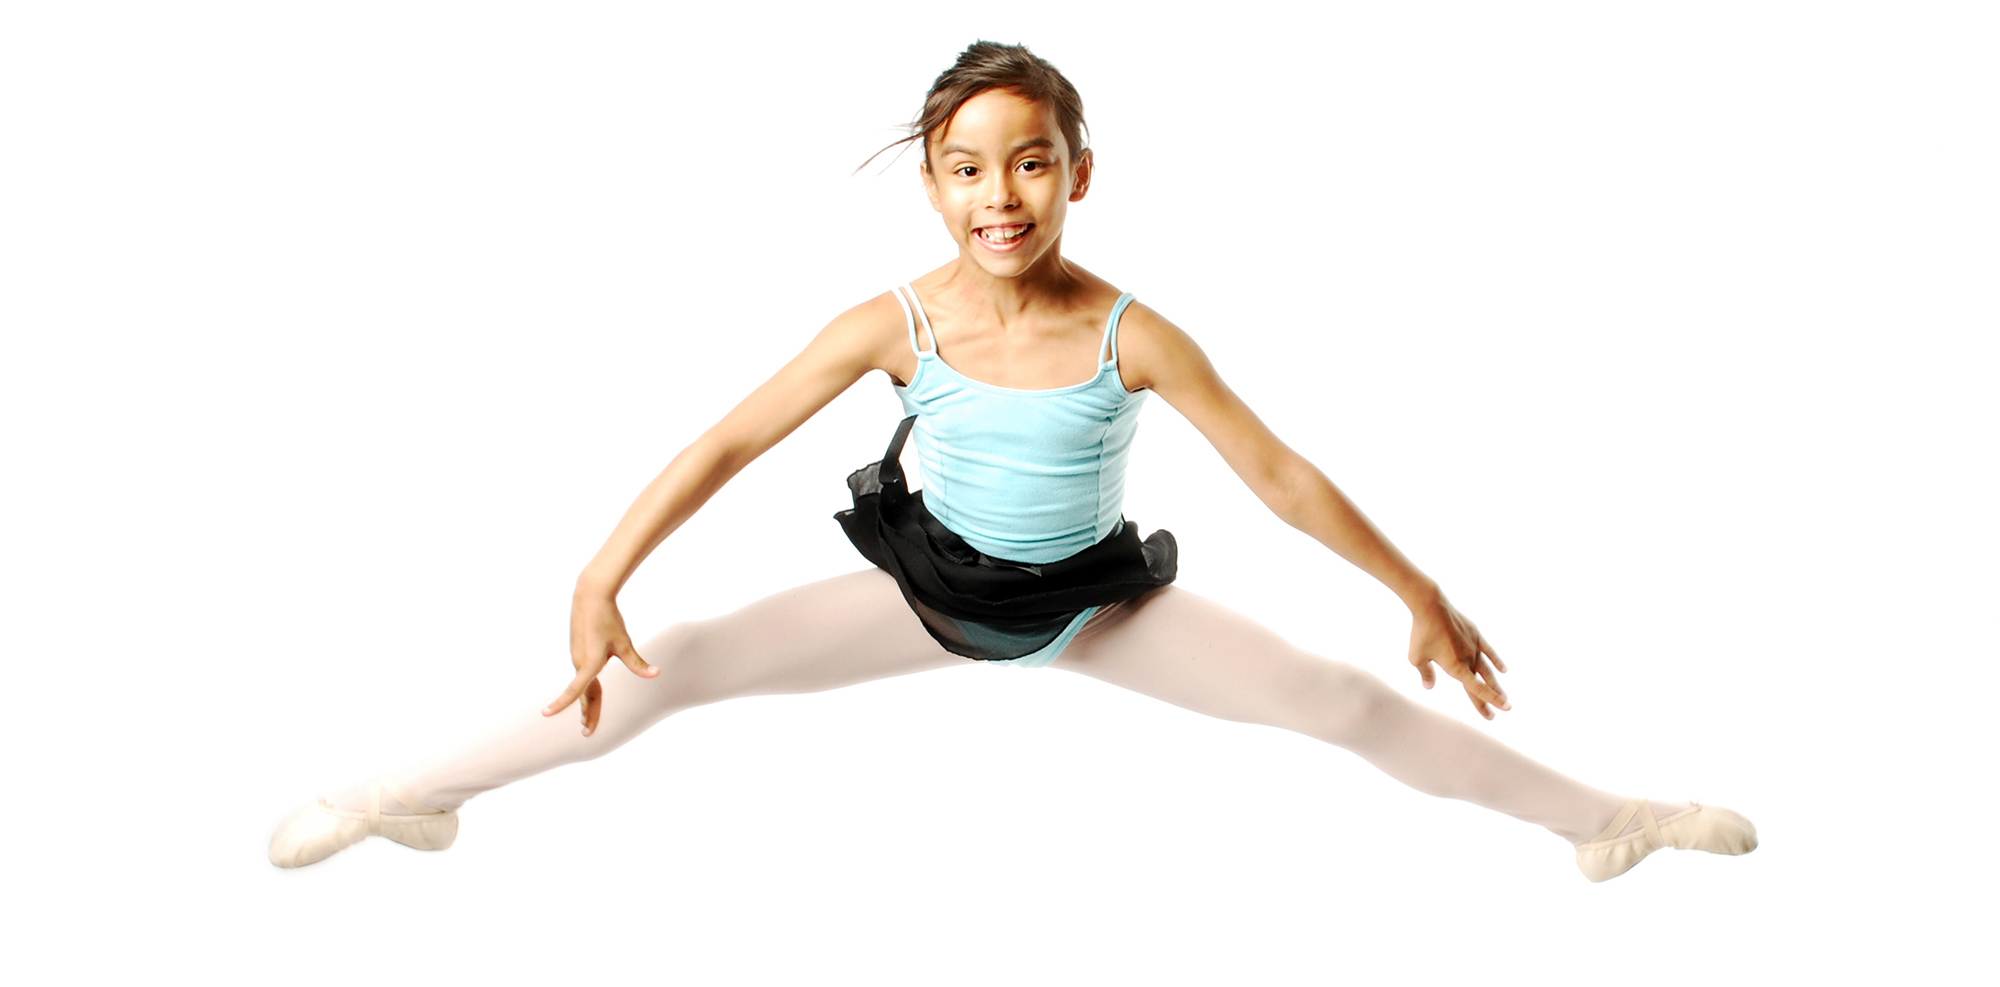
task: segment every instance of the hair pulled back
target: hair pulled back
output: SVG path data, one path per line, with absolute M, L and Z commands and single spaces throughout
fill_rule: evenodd
M 1086 149 L 1082 99 L 1075 88 L 1053 65 L 1021 45 L 1007 45 L 983 40 L 974 42 L 933 83 L 918 117 L 908 125 L 909 136 L 889 144 L 863 163 L 863 167 L 888 150 L 916 141 L 924 154 L 924 167 L 929 168 L 928 146 L 930 137 L 941 133 L 968 100 L 991 90 L 1005 90 L 1054 110 L 1072 162 Z

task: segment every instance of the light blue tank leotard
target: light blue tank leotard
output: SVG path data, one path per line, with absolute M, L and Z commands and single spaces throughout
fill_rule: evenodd
M 924 483 L 924 502 L 936 519 L 984 554 L 1011 561 L 1045 563 L 1069 557 L 1110 535 L 1120 526 L 1125 467 L 1145 391 L 1127 392 L 1117 370 L 1116 334 L 1120 318 L 1134 296 L 1121 294 L 1108 317 L 1096 376 L 1068 387 L 1035 390 L 1001 387 L 966 378 L 940 358 L 937 339 L 911 285 L 893 292 L 902 308 L 918 367 L 908 384 L 895 387 L 907 414 L 918 416 L 913 433 Z M 1033 654 L 997 663 L 1044 667 L 1056 658 L 1098 608 L 1081 611 L 1053 641 Z M 919 321 L 931 345 L 923 347 L 917 331 Z

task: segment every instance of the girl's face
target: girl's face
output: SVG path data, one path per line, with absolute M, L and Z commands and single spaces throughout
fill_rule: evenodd
M 1003 90 L 990 90 L 967 101 L 933 140 L 924 179 L 928 196 L 965 257 L 995 277 L 1016 277 L 1058 254 L 1068 203 L 1081 200 L 1087 191 L 1092 163 L 1088 149 L 1073 162 L 1053 109 Z

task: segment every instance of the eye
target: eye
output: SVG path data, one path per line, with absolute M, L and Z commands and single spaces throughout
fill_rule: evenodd
M 962 177 L 973 177 L 977 172 L 977 167 L 967 164 L 953 169 L 953 173 Z
M 1046 170 L 1047 166 L 1046 163 L 1033 159 L 1020 163 L 1019 168 L 1024 171 L 1031 171 Z

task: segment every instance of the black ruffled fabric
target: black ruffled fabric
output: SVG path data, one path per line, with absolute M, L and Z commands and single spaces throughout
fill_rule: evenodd
M 834 516 L 862 556 L 894 577 L 906 600 L 932 636 L 951 653 L 979 660 L 1006 660 L 1035 653 L 1055 639 L 1082 610 L 1128 599 L 1172 582 L 1177 572 L 1177 546 L 1171 533 L 1162 529 L 1141 541 L 1134 525 L 1122 518 L 1119 527 L 1101 542 L 1063 560 L 1034 564 L 997 559 L 979 552 L 933 517 L 923 503 L 921 491 L 908 492 L 898 457 L 916 419 L 914 415 L 901 421 L 883 459 L 852 473 L 847 480 L 855 506 Z

